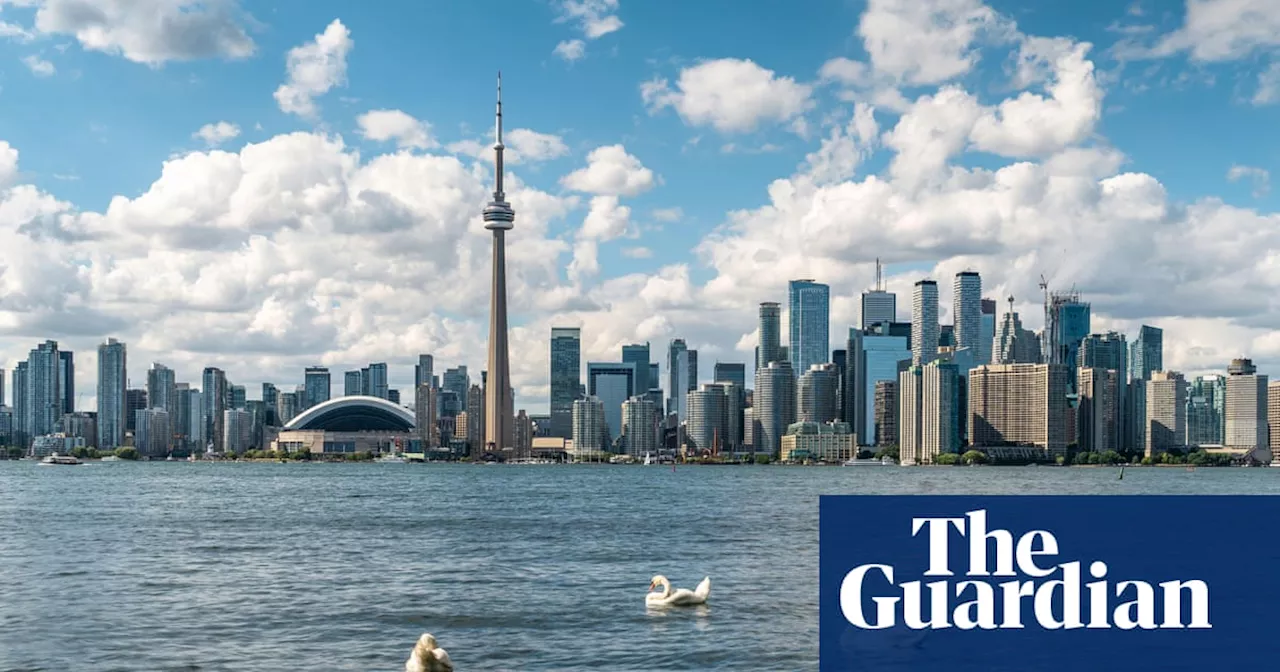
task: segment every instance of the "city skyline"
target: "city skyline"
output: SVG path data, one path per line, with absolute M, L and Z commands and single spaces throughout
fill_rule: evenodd
M 802 50 L 751 39 L 751 20 L 735 31 L 707 31 L 722 18 L 704 8 L 680 9 L 658 35 L 642 3 L 599 2 L 596 15 L 565 15 L 563 3 L 518 3 L 510 12 L 533 28 L 506 53 L 419 75 L 415 87 L 387 86 L 370 70 L 414 58 L 382 46 L 383 9 L 346 8 L 339 17 L 300 7 L 263 17 L 265 32 L 245 31 L 229 15 L 201 23 L 256 49 L 194 53 L 147 49 L 137 43 L 51 49 L 58 37 L 36 26 L 31 8 L 7 7 L 3 20 L 31 39 L 0 39 L 0 60 L 36 57 L 50 67 L 6 78 L 4 96 L 26 104 L 0 127 L 0 260 L 6 268 L 0 363 L 7 372 L 45 338 L 76 353 L 77 408 L 94 407 L 97 344 L 112 336 L 130 345 L 132 388 L 142 387 L 143 363 L 160 361 L 194 384 L 206 365 L 223 369 L 230 380 L 293 383 L 306 365 L 328 365 L 336 395 L 339 372 L 369 362 L 388 361 L 390 388 L 412 390 L 412 361 L 421 352 L 477 372 L 485 367 L 489 243 L 476 205 L 488 201 L 493 163 L 485 132 L 493 71 L 503 67 L 522 123 L 509 133 L 509 199 L 523 222 L 508 252 L 512 379 L 520 407 L 542 410 L 549 389 L 546 335 L 553 326 L 582 328 L 581 361 L 615 361 L 619 345 L 684 338 L 708 371 L 716 360 L 752 364 L 759 301 L 786 302 L 786 282 L 807 277 L 831 286 L 830 344 L 859 320 L 858 293 L 875 285 L 874 258 L 883 257 L 901 310 L 919 278 L 938 280 L 941 321 L 951 323 L 951 277 L 969 267 L 983 274 L 983 297 L 1003 305 L 1012 294 L 1025 329 L 1041 328 L 1041 274 L 1053 291 L 1078 290 L 1093 307 L 1093 331 L 1134 333 L 1145 323 L 1168 331 L 1163 366 L 1193 376 L 1247 355 L 1264 371 L 1280 366 L 1280 342 L 1271 330 L 1267 253 L 1280 247 L 1265 141 L 1234 136 L 1273 110 L 1260 73 L 1229 70 L 1270 48 L 1258 41 L 1226 39 L 1250 25 L 1244 14 L 1208 25 L 1194 16 L 1091 7 L 1062 44 L 1036 40 L 1063 36 L 1051 14 L 1004 6 L 959 1 L 917 29 L 934 35 L 948 24 L 997 26 L 936 41 L 947 58 L 928 60 L 875 30 L 898 11 L 890 4 L 817 3 L 793 10 L 833 29 Z M 1136 54 L 1168 70 L 1220 71 L 1220 83 L 1149 81 L 1119 53 Z M 1196 137 L 1197 161 L 1186 161 L 1134 120 L 1157 111 L 1180 138 Z M 89 117 L 96 89 L 76 86 L 109 71 L 132 104 Z M 1056 122 L 1052 133 L 1000 106 L 1022 94 Z M 480 27 L 493 7 L 469 2 L 449 25 Z M 724 81 L 757 81 L 768 94 L 754 99 Z M 1022 58 L 1011 83 L 1001 53 L 977 55 L 978 47 Z M 1231 252 L 1216 242 L 1240 238 L 1250 243 Z M 658 36 L 664 46 L 638 52 L 635 46 Z M 316 62 L 320 80 L 296 77 Z M 1192 126 L 1205 115 L 1232 123 Z M 931 140 L 912 132 L 936 124 Z M 138 21 L 128 12 L 101 21 Z

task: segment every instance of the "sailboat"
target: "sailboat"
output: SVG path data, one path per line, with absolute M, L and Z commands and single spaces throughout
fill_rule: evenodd
M 646 467 L 654 463 L 650 452 L 646 452 L 643 463 Z

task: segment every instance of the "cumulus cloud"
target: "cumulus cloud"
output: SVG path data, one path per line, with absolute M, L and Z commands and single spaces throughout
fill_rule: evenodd
M 629 228 L 631 211 L 628 206 L 620 205 L 618 197 L 614 195 L 595 196 L 591 199 L 589 211 L 579 233 L 580 237 L 604 241 L 612 240 L 623 236 Z
M 0 140 L 0 188 L 4 187 L 16 176 L 18 164 L 19 152 L 7 142 Z
M 361 135 L 370 140 L 379 142 L 394 141 L 402 148 L 430 149 L 438 144 L 430 134 L 430 124 L 424 121 L 420 121 L 400 110 L 374 110 L 358 116 L 357 122 Z
M 968 73 L 979 60 L 976 42 L 985 35 L 1006 39 L 1012 25 L 979 0 L 870 0 L 857 28 L 874 69 L 908 84 L 919 85 L 938 84 Z
M 657 179 L 653 172 L 642 164 L 639 159 L 627 153 L 623 145 L 610 145 L 597 148 L 587 156 L 588 165 L 565 176 L 561 181 L 562 185 L 572 190 L 607 196 L 635 196 L 652 188 Z
M 30 55 L 23 58 L 22 61 L 35 76 L 40 77 L 48 77 L 56 74 L 56 68 L 54 64 L 35 55 Z
M 619 0 L 562 0 L 560 4 L 561 12 L 560 20 L 574 22 L 588 39 L 593 40 L 619 30 L 625 25 L 616 14 L 619 6 Z
M 1152 51 L 1153 55 L 1165 56 L 1184 51 L 1188 52 L 1193 59 L 1212 62 L 1240 59 L 1259 50 L 1280 47 L 1280 14 L 1273 0 L 1187 0 L 1184 23 L 1180 28 L 1162 38 Z
M 1254 197 L 1261 198 L 1270 192 L 1270 172 L 1262 168 L 1240 165 L 1232 165 L 1229 170 L 1227 176 L 1228 180 L 1232 182 L 1247 180 L 1252 184 L 1252 192 Z
M 349 30 L 336 18 L 322 33 L 316 35 L 313 41 L 291 49 L 287 56 L 287 80 L 275 91 L 274 96 L 281 110 L 307 118 L 314 118 L 318 114 L 314 99 L 335 87 L 346 84 L 347 56 L 353 45 Z
M 206 124 L 196 131 L 192 137 L 198 139 L 203 140 L 208 146 L 213 147 L 238 137 L 240 133 L 240 127 L 235 124 L 224 121 L 220 121 L 215 123 Z
M 652 114 L 666 107 L 673 107 L 686 123 L 695 126 L 710 126 L 724 133 L 747 132 L 754 130 L 763 123 L 783 123 L 795 120 L 813 105 L 811 85 L 798 83 L 794 78 L 782 76 L 747 59 L 724 58 L 704 62 L 682 70 L 673 89 L 667 79 L 654 79 L 641 85 L 642 99 Z
M 585 41 L 578 39 L 560 41 L 552 52 L 557 56 L 566 61 L 571 62 L 581 59 L 585 56 Z
M 119 55 L 131 61 L 158 67 L 166 62 L 210 58 L 243 59 L 255 54 L 255 45 L 241 24 L 249 20 L 234 0 L 32 0 L 38 7 L 35 18 L 35 27 L 40 33 L 73 35 L 83 48 Z
M 569 153 L 569 148 L 559 135 L 541 133 L 530 129 L 520 128 L 504 132 L 504 163 L 510 164 L 533 163 L 552 160 L 563 157 Z M 447 148 L 453 153 L 468 156 L 486 162 L 493 163 L 495 156 L 491 137 L 487 140 L 466 140 L 450 143 Z

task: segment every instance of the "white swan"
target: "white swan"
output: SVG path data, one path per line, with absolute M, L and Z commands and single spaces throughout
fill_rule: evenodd
M 710 591 L 710 581 L 709 577 L 704 578 L 694 590 L 682 589 L 673 590 L 669 581 L 665 576 L 657 575 L 652 578 L 649 588 L 651 592 L 647 593 L 645 600 L 647 606 L 686 606 L 703 604 L 707 601 Z M 654 587 L 661 587 L 662 591 L 654 591 Z
M 420 638 L 414 648 L 409 659 L 405 662 L 405 672 L 452 672 L 454 668 L 448 654 L 444 649 L 437 647 L 437 640 L 429 633 L 424 633 Z

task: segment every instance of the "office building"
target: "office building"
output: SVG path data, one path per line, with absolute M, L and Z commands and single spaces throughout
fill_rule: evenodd
M 863 441 L 868 441 L 877 436 L 875 405 L 876 384 L 882 381 L 898 382 L 900 366 L 911 363 L 912 355 L 906 336 L 883 333 L 870 333 L 861 335 L 860 343 L 862 365 L 856 381 L 860 394 L 857 404 L 857 416 L 852 424 L 854 433 Z M 899 432 L 901 427 L 901 415 L 898 419 Z M 851 344 L 854 337 L 851 332 Z
M 1034 332 L 1023 328 L 1018 313 L 1013 310 L 1014 297 L 1010 296 L 1008 300 L 1009 306 L 997 330 L 992 354 L 993 364 L 1039 364 L 1041 357 L 1040 341 Z
M 1162 329 L 1144 324 L 1140 329 L 1138 336 L 1131 346 L 1131 368 L 1128 375 L 1132 379 L 1148 380 L 1153 372 L 1163 370 L 1163 334 Z
M 86 412 L 75 412 L 63 415 L 60 432 L 67 436 L 83 439 L 85 447 L 96 447 L 97 433 L 95 414 Z M 4 430 L 0 430 L 0 434 L 4 434 Z M 0 445 L 4 445 L 1 441 Z
M 12 373 L 13 400 L 12 441 L 20 447 L 26 447 L 30 445 L 33 437 L 30 432 L 29 382 L 27 361 L 19 361 Z
M 926 279 L 915 282 L 913 297 L 913 308 L 911 328 L 912 365 L 922 366 L 936 359 L 940 330 L 938 314 L 938 299 L 936 281 Z
M 870 438 L 869 445 L 880 447 L 886 447 L 898 444 L 898 406 L 897 381 L 891 380 L 880 380 L 875 383 L 874 404 L 874 421 L 872 425 L 876 434 Z M 862 443 L 869 443 L 864 439 Z
M 1188 396 L 1187 427 L 1187 444 L 1192 447 L 1224 444 L 1224 432 L 1226 385 L 1226 377 L 1219 375 L 1198 376 L 1191 384 Z M 1279 438 L 1280 432 L 1276 431 L 1272 425 L 1271 439 Z M 1269 387 L 1268 398 L 1269 407 L 1272 401 Z
M 445 370 L 441 388 L 452 392 L 458 402 L 458 412 L 467 411 L 468 395 L 471 385 L 468 371 L 465 365 Z
M 1128 346 L 1125 335 L 1114 331 L 1101 334 L 1092 334 L 1085 337 L 1082 341 L 1079 353 L 1079 368 L 1095 368 L 1112 370 L 1118 372 L 1122 380 L 1127 379 L 1129 370 L 1128 365 Z
M 1091 333 L 1091 308 L 1089 303 L 1082 301 L 1077 291 L 1051 293 L 1049 298 L 1048 323 L 1043 333 L 1042 351 L 1047 363 L 1056 364 L 1063 364 L 1073 371 L 1078 367 L 1078 354 L 1082 340 Z M 1075 381 L 1074 375 L 1067 382 L 1068 389 L 1074 389 Z
M 657 411 L 651 399 L 636 395 L 622 404 L 622 431 L 627 454 L 640 457 L 657 454 L 659 450 Z
M 415 390 L 423 384 L 432 385 L 434 380 L 434 359 L 432 355 L 428 354 L 420 354 L 414 369 L 414 386 Z
M 978 344 L 975 349 L 975 365 L 980 365 L 993 363 L 992 359 L 996 328 L 996 303 L 993 299 L 982 298 L 980 305 L 980 322 Z
M 771 361 L 779 361 L 783 359 L 781 348 L 781 311 L 780 304 L 775 302 L 764 302 L 759 304 L 758 323 L 759 344 L 757 348 L 757 354 L 756 369 L 765 368 Z
M 685 340 L 676 338 L 671 341 L 668 352 L 668 360 L 667 413 L 676 415 L 682 423 L 687 420 L 687 394 L 694 378 L 690 375 L 691 371 L 689 352 Z
M 441 446 L 437 422 L 438 392 L 433 386 L 429 375 L 424 381 L 419 383 L 415 389 L 415 430 L 425 450 L 431 450 Z
M 276 415 L 281 426 L 285 426 L 293 419 L 302 412 L 301 405 L 297 392 L 281 392 L 278 396 L 277 410 Z M 208 440 L 211 445 L 218 445 L 210 437 Z M 208 405 L 206 401 L 206 409 Z
M 649 343 L 640 344 L 622 345 L 622 362 L 635 364 L 635 384 L 636 394 L 642 394 L 655 385 L 659 381 L 649 379 L 650 351 Z
M 780 460 L 785 462 L 809 460 L 832 463 L 839 463 L 856 457 L 858 442 L 848 423 L 839 421 L 823 423 L 800 421 L 789 426 L 781 440 Z
M 865 331 L 881 323 L 891 323 L 896 322 L 896 295 L 884 290 L 882 268 L 880 260 L 876 259 L 874 288 L 861 294 L 861 330 Z
M 25 430 L 31 438 L 55 433 L 59 429 L 63 410 L 62 382 L 60 370 L 62 362 L 56 341 L 48 340 L 29 352 L 27 363 L 26 401 L 24 419 Z
M 1268 376 L 1258 373 L 1250 359 L 1234 359 L 1229 366 L 1225 388 L 1225 445 L 1234 448 L 1252 449 L 1269 446 L 1267 422 L 1268 392 Z
M 126 430 L 131 433 L 136 432 L 136 412 L 150 407 L 145 389 L 130 389 L 126 391 L 126 405 L 127 413 Z
M 1099 367 L 1082 367 L 1077 370 L 1078 402 L 1076 416 L 1077 451 L 1099 453 L 1109 451 L 1122 452 L 1124 448 L 1123 410 L 1122 395 L 1126 388 L 1123 371 Z
M 811 422 L 823 424 L 838 420 L 839 411 L 837 389 L 838 391 L 839 372 L 834 363 L 814 364 L 801 375 L 797 384 L 797 422 Z
M 1123 416 L 1123 423 L 1126 439 L 1122 452 L 1129 455 L 1142 455 L 1145 450 L 1148 425 L 1145 421 L 1146 415 L 1146 386 L 1147 380 L 1140 378 L 1128 380 L 1123 396 L 1123 405 L 1125 410 Z
M 202 376 L 202 393 L 206 423 L 204 434 L 206 442 L 215 450 L 221 450 L 225 443 L 225 421 L 229 388 L 224 371 L 215 367 L 205 367 Z M 286 422 L 299 411 L 295 408 L 286 408 L 282 405 L 280 412 L 282 422 Z M 290 402 L 296 403 L 296 398 L 289 392 Z M 286 416 L 285 409 L 290 411 Z
M 604 451 L 608 448 L 607 439 L 608 431 L 605 425 L 603 402 L 595 397 L 589 396 L 574 401 L 572 413 L 572 437 L 574 450 L 577 454 L 596 453 Z
M 731 382 L 742 390 L 746 390 L 745 363 L 718 362 L 714 365 L 713 374 L 713 382 Z
M 247 391 L 244 385 L 229 384 L 229 397 L 230 395 L 229 408 L 236 410 L 247 410 Z M 302 398 L 305 399 L 305 391 Z
M 1145 456 L 1154 458 L 1172 450 L 1182 452 L 1186 445 L 1186 381 L 1180 373 L 1165 371 L 1156 371 L 1151 373 L 1146 385 L 1146 433 Z
M 472 457 L 478 457 L 484 454 L 487 448 L 486 444 L 485 423 L 487 398 L 483 386 L 472 384 L 467 393 L 466 411 L 467 419 L 465 435 Z
M 73 413 L 75 409 L 75 376 L 74 353 L 70 351 L 59 349 L 58 353 L 59 359 L 58 377 L 61 396 L 61 414 Z M 3 399 L 3 389 L 0 385 L 0 404 Z
M 382 399 L 388 399 L 388 369 L 386 363 L 371 363 L 367 368 L 362 370 L 363 382 L 367 390 L 365 394 L 369 396 L 373 396 Z M 327 383 L 327 371 L 325 379 Z
M 331 382 L 328 367 L 305 367 L 304 374 L 304 403 L 306 408 L 314 407 L 330 399 Z
M 173 370 L 160 363 L 153 363 L 147 374 L 147 402 L 149 407 L 164 409 L 172 419 L 176 419 L 178 413 L 177 404 L 177 387 L 176 376 Z
M 901 431 L 903 436 L 911 436 L 910 445 L 904 440 L 900 448 L 900 458 L 904 464 L 931 464 L 940 453 L 958 453 L 961 444 L 957 408 L 960 400 L 958 390 L 960 377 L 954 364 L 935 360 L 922 367 L 913 366 L 899 377 L 899 389 L 903 390 L 900 400 L 900 415 L 903 419 Z M 902 411 L 906 406 L 910 412 Z
M 975 447 L 1008 446 L 1034 446 L 1043 450 L 1048 458 L 1066 454 L 1068 441 L 1067 397 L 1059 392 L 1069 386 L 1062 379 L 1071 374 L 1065 366 L 1044 364 L 983 365 L 970 371 L 968 379 L 968 428 L 970 444 Z
M 637 377 L 636 372 L 638 368 L 647 368 L 647 363 L 642 366 L 632 362 L 589 362 L 587 374 L 587 395 L 597 398 L 603 405 L 604 419 L 610 444 L 621 436 L 622 414 L 622 403 L 638 394 L 635 383 Z
M 830 351 L 829 336 L 830 292 L 829 286 L 810 279 L 790 280 L 789 287 L 789 335 L 788 352 L 793 370 L 798 373 L 808 371 L 811 366 L 829 362 Z
M 753 435 L 754 452 L 772 455 L 779 454 L 781 437 L 789 426 L 795 421 L 796 413 L 796 379 L 788 361 L 775 361 L 756 371 L 753 398 L 753 420 L 755 424 Z
M 550 395 L 551 437 L 571 438 L 573 430 L 573 402 L 579 398 L 581 383 L 581 333 L 579 328 L 564 328 L 556 327 L 551 329 L 550 346 Z
M 353 370 L 344 372 L 344 396 L 357 396 L 364 394 L 363 374 L 363 370 Z
M 261 397 L 266 409 L 266 425 L 276 427 L 281 425 L 277 416 L 278 398 L 279 392 L 275 384 L 263 382 L 261 388 Z

